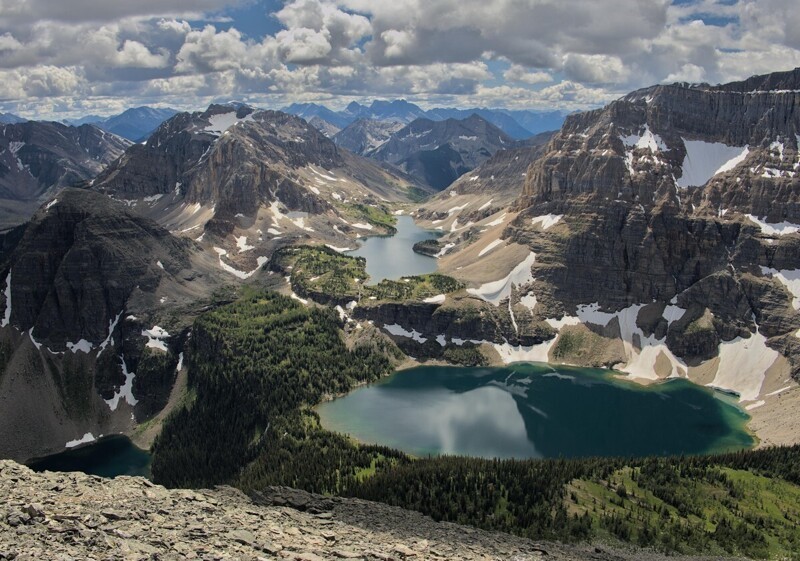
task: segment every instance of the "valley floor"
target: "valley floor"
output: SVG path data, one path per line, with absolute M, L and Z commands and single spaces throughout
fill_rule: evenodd
M 284 488 L 271 488 L 251 499 L 235 489 L 221 486 L 213 490 L 168 490 L 142 478 L 103 479 L 79 473 L 36 473 L 11 461 L 0 462 L 0 559 L 243 559 L 285 559 L 309 561 L 332 559 L 396 560 L 409 559 L 508 560 L 525 561 L 544 558 L 556 561 L 599 560 L 659 560 L 668 558 L 643 552 L 614 552 L 602 547 L 538 543 L 505 534 L 487 532 L 448 523 L 438 523 L 418 513 L 357 499 L 329 498 Z

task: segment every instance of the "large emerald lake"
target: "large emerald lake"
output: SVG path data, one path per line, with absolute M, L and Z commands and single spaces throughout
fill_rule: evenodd
M 533 458 L 691 454 L 721 452 L 751 447 L 755 443 L 744 427 L 749 417 L 737 407 L 731 397 L 680 379 L 644 386 L 618 379 L 606 370 L 522 363 L 503 368 L 420 367 L 399 372 L 373 385 L 362 387 L 344 397 L 321 404 L 318 409 L 324 428 L 353 436 L 360 441 L 385 445 L 419 456 L 453 454 L 495 458 Z
M 442 232 L 432 232 L 418 227 L 410 216 L 397 216 L 396 233 L 390 236 L 371 236 L 360 239 L 361 247 L 347 254 L 366 258 L 366 270 L 370 277 L 369 284 L 376 284 L 385 279 L 397 280 L 404 276 L 410 276 L 431 273 L 437 271 L 437 258 L 419 254 L 413 251 L 413 245 L 420 241 L 440 236 Z

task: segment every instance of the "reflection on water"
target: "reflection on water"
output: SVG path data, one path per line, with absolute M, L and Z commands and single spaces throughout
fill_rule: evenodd
M 558 367 L 556 372 L 550 365 L 517 364 L 512 369 L 424 367 L 401 372 L 375 385 L 358 389 L 346 397 L 320 405 L 319 413 L 326 428 L 351 435 L 362 441 L 384 444 L 421 456 L 438 453 L 508 458 L 610 455 L 656 455 L 700 453 L 746 448 L 754 443 L 743 427 L 748 417 L 726 399 L 717 399 L 711 391 L 679 379 L 647 388 L 614 379 L 605 370 Z
M 372 236 L 361 239 L 361 247 L 347 254 L 366 258 L 366 269 L 370 277 L 369 284 L 375 284 L 385 279 L 391 279 L 396 280 L 404 276 L 410 276 L 431 273 L 437 271 L 437 262 L 435 258 L 415 253 L 412 248 L 416 242 L 437 237 L 441 234 L 432 232 L 418 228 L 410 216 L 397 216 L 396 234 L 389 236 Z

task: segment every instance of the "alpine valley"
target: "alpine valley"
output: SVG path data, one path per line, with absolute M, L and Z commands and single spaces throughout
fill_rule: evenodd
M 50 491 L 66 488 L 87 503 L 69 502 L 75 512 L 122 485 L 132 512 L 158 511 L 162 522 L 194 501 L 239 520 L 301 517 L 308 531 L 275 529 L 269 543 L 257 525 L 208 546 L 233 556 L 302 559 L 501 558 L 658 559 L 667 554 L 796 559 L 800 540 L 800 68 L 721 85 L 673 83 L 637 90 L 599 109 L 570 114 L 496 110 L 424 109 L 404 101 L 351 104 L 343 112 L 303 103 L 275 112 L 232 101 L 190 113 L 139 108 L 110 119 L 68 124 L 10 119 L 0 130 L 0 457 L 42 469 L 77 463 L 91 473 L 92 455 L 120 454 L 137 465 L 106 471 L 149 475 L 154 482 L 37 475 L 10 462 L 0 463 L 0 495 L 10 504 L 0 517 L 0 560 L 15 528 L 27 528 L 26 541 L 59 504 Z M 133 555 L 184 554 L 172 536 L 137 545 L 124 515 L 105 511 L 98 522 L 89 510 L 51 519 L 61 528 L 80 523 L 88 528 L 56 542 L 77 559 L 96 529 L 108 523 Z M 362 499 L 414 510 L 434 518 L 504 534 L 475 533 L 471 552 L 442 553 L 440 524 L 403 521 L 413 515 Z M 384 517 L 428 532 L 410 545 L 372 548 L 358 531 L 383 532 L 373 521 Z M 46 506 L 24 505 L 18 489 L 39 486 Z M 170 487 L 236 486 L 203 492 L 151 490 L 153 483 Z M 194 522 L 184 533 L 194 540 L 208 537 Z M 359 552 L 332 550 L 340 539 Z

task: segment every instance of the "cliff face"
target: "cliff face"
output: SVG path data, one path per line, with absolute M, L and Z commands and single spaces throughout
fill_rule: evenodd
M 192 305 L 196 297 L 210 292 L 210 280 L 203 278 L 204 269 L 191 242 L 176 238 L 155 223 L 132 213 L 119 203 L 89 190 L 65 189 L 36 213 L 30 223 L 8 238 L 0 258 L 3 275 L 4 312 L 0 334 L 0 455 L 20 459 L 62 450 L 65 443 L 85 436 L 128 431 L 135 419 L 146 419 L 164 406 L 175 379 L 182 335 L 154 326 L 163 311 L 177 305 Z
M 551 141 L 544 156 L 530 167 L 519 207 L 580 196 L 601 200 L 619 200 L 651 206 L 658 204 L 685 206 L 687 195 L 700 210 L 715 214 L 725 209 L 767 218 L 770 223 L 788 219 L 800 221 L 797 202 L 800 191 L 795 176 L 800 158 L 798 151 L 798 133 L 800 126 L 800 70 L 717 87 L 666 85 L 639 90 L 599 110 L 569 116 L 560 132 Z
M 788 332 L 797 322 L 789 293 L 763 276 L 763 269 L 793 270 L 800 265 L 800 240 L 787 229 L 778 231 L 769 224 L 799 222 L 797 198 L 800 193 L 800 177 L 794 175 L 800 164 L 796 131 L 800 122 L 799 71 L 718 87 L 659 86 L 635 92 L 601 110 L 571 116 L 545 150 L 547 154 L 530 166 L 524 190 L 515 207 L 522 212 L 507 233 L 511 238 L 532 248 L 538 256 L 537 278 L 549 284 L 548 293 L 568 310 L 580 303 L 595 302 L 614 310 L 639 302 L 692 299 L 698 285 L 718 282 L 720 291 L 704 291 L 703 300 L 687 304 L 709 306 L 717 320 L 721 338 L 726 341 L 743 329 L 756 330 L 751 316 L 770 337 Z M 532 227 L 533 218 L 547 213 L 563 216 L 564 226 L 559 234 Z M 761 91 L 756 84 L 779 85 L 792 91 Z

